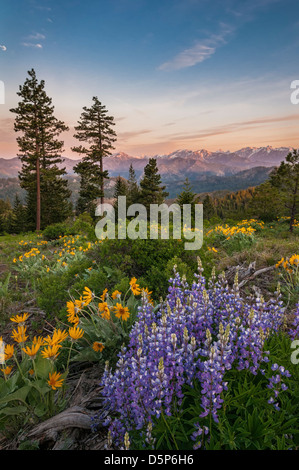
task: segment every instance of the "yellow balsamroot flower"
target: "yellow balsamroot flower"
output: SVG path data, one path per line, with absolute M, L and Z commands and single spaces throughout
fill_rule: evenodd
M 74 316 L 78 314 L 82 309 L 84 305 L 84 302 L 80 299 L 81 300 L 68 301 L 67 304 L 67 311 L 70 316 Z
M 116 312 L 115 316 L 118 318 L 120 318 L 124 321 L 127 321 L 130 315 L 130 313 L 128 307 L 124 307 L 119 303 L 118 302 L 114 308 L 114 309 Z
M 110 320 L 110 311 L 107 302 L 103 302 L 98 304 L 99 312 L 100 312 L 102 317 L 106 320 Z
M 299 256 L 298 254 L 294 254 L 289 258 L 281 258 L 281 260 L 275 265 L 277 269 L 278 268 L 281 267 L 287 272 L 290 274 L 295 274 L 297 271 L 299 267 Z
M 97 352 L 99 351 L 102 352 L 104 348 L 104 346 L 101 342 L 97 342 L 97 341 L 93 343 L 93 350 Z
M 105 302 L 107 295 L 108 291 L 107 287 L 106 289 L 104 289 L 103 293 L 100 297 L 103 302 Z
M 34 360 L 36 356 L 36 355 L 40 348 L 40 344 L 36 344 L 38 343 L 31 345 L 31 349 L 28 345 L 26 348 L 22 348 L 22 349 L 30 358 L 30 359 Z
M 282 265 L 285 260 L 283 256 L 280 261 L 275 265 L 277 269 L 280 265 Z
M 69 336 L 71 337 L 72 341 L 75 341 L 83 337 L 84 331 L 76 326 L 69 328 Z
M 26 336 L 26 327 L 24 326 L 18 326 L 18 329 L 13 329 L 11 337 L 18 343 L 23 343 L 27 340 L 28 336 Z
M 25 323 L 25 322 L 29 316 L 29 313 L 25 313 L 22 315 L 17 315 L 13 317 L 10 318 L 10 321 L 20 324 L 20 325 Z
M 57 357 L 59 354 L 59 348 L 61 348 L 61 345 L 57 344 L 53 344 L 55 345 L 50 345 L 45 348 L 44 349 L 41 353 L 42 357 L 49 359 L 54 361 Z
M 114 301 L 117 297 L 119 298 L 120 297 L 122 293 L 120 291 L 116 290 L 112 293 L 112 294 L 111 296 Z
M 44 338 L 43 338 L 40 336 L 37 337 L 35 336 L 32 341 L 33 346 L 34 345 L 37 345 L 42 346 L 44 343 Z
M 11 366 L 7 366 L 5 369 L 1 369 L 1 370 L 5 376 L 7 376 L 11 373 L 12 369 L 12 368 Z
M 147 287 L 146 288 L 142 288 L 142 293 L 146 295 L 149 303 L 152 305 L 153 305 L 153 301 L 150 296 L 151 296 L 152 292 L 153 291 L 149 291 Z
M 291 256 L 289 260 L 289 263 L 293 266 L 299 266 L 299 255 L 297 254 L 295 254 Z
M 80 320 L 78 315 L 68 315 L 68 322 L 74 324 L 76 327 L 79 324 Z
M 130 282 L 130 286 L 131 290 L 132 291 L 134 295 L 140 295 L 141 291 L 140 286 L 139 288 L 139 284 L 136 283 L 137 279 L 134 277 L 133 277 Z
M 95 296 L 91 290 L 87 287 L 85 287 L 83 293 L 83 298 L 85 305 L 87 305 L 93 300 Z
M 51 337 L 49 334 L 44 340 L 45 344 L 52 345 L 58 344 L 65 340 L 68 336 L 68 334 L 66 330 L 55 329 Z
M 6 344 L 4 350 L 4 357 L 5 361 L 6 361 L 12 358 L 14 354 L 14 345 Z
M 61 379 L 61 373 L 57 372 L 55 372 L 51 373 L 53 374 L 49 373 L 49 380 L 47 381 L 48 385 L 53 389 L 51 390 L 55 390 L 58 388 L 62 387 L 62 386 L 64 379 Z

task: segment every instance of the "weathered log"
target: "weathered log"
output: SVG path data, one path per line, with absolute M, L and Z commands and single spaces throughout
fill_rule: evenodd
M 252 280 L 256 278 L 258 276 L 262 274 L 270 271 L 274 269 L 275 268 L 275 264 L 274 266 L 272 266 L 260 269 L 251 274 L 246 278 L 241 281 L 238 285 L 239 288 L 243 287 L 247 282 Z
M 55 440 L 58 433 L 64 430 L 72 428 L 90 429 L 91 425 L 91 419 L 85 408 L 74 406 L 62 412 L 39 424 L 28 433 L 27 436 L 29 438 L 39 438 L 48 440 Z

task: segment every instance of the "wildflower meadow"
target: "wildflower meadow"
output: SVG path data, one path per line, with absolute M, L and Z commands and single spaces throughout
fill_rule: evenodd
M 90 437 L 103 443 L 103 450 L 199 451 L 208 450 L 275 450 L 298 449 L 298 425 L 299 367 L 297 356 L 299 333 L 298 274 L 299 261 L 296 240 L 285 242 L 281 221 L 266 224 L 255 219 L 249 219 L 233 224 L 211 224 L 205 228 L 204 247 L 197 252 L 186 252 L 182 240 L 114 240 L 97 240 L 89 224 L 83 224 L 75 235 L 72 221 L 62 229 L 53 227 L 38 235 L 25 234 L 9 240 L 10 249 L 4 252 L 4 261 L 12 268 L 7 285 L 3 284 L 1 350 L 0 405 L 0 429 L 6 441 L 17 435 L 20 448 L 43 448 L 43 440 L 26 437 L 26 433 L 39 424 L 68 412 L 72 396 L 74 371 L 79 367 L 100 367 L 95 379 L 96 395 L 100 405 L 86 414 Z M 269 266 L 268 287 L 251 290 L 250 283 L 244 284 L 242 267 L 246 256 L 247 263 L 254 259 Z M 239 264 L 231 279 L 227 274 L 232 256 Z M 265 248 L 276 243 L 277 253 Z

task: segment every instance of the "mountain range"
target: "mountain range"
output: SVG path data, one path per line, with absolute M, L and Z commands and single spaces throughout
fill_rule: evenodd
M 157 160 L 157 165 L 163 181 L 170 193 L 170 197 L 174 197 L 178 189 L 187 176 L 196 192 L 202 192 L 227 189 L 235 191 L 259 184 L 266 180 L 273 168 L 281 163 L 292 149 L 291 147 L 284 147 L 274 148 L 270 146 L 264 147 L 247 147 L 234 151 L 210 151 L 203 149 L 195 151 L 184 149 L 167 154 L 151 156 Z M 141 178 L 145 166 L 151 157 L 143 155 L 139 156 L 131 156 L 123 152 L 118 152 L 104 159 L 104 169 L 108 170 L 109 176 L 114 177 L 120 176 L 127 178 L 130 164 L 132 164 L 136 173 L 137 179 Z M 0 158 L 0 178 L 16 178 L 21 168 L 21 163 L 18 157 L 10 159 Z M 75 184 L 77 178 L 73 168 L 79 160 L 64 157 L 63 165 L 66 169 L 67 175 Z
M 159 155 L 152 156 L 157 159 L 157 163 L 161 176 L 179 176 L 180 178 L 184 175 L 190 177 L 204 173 L 219 176 L 231 175 L 238 172 L 256 167 L 271 167 L 279 165 L 284 160 L 286 156 L 292 149 L 288 147 L 275 148 L 268 146 L 259 148 L 253 147 L 246 147 L 233 152 L 220 150 L 212 152 L 204 149 L 195 151 L 189 150 L 178 150 L 169 154 Z M 132 164 L 138 177 L 142 175 L 144 166 L 148 163 L 150 156 L 131 156 L 123 152 L 118 152 L 104 159 L 104 166 L 111 176 L 119 176 L 127 177 L 130 164 Z M 18 157 L 10 159 L 0 158 L 0 178 L 11 177 L 18 177 L 18 172 L 21 168 L 21 163 Z M 68 175 L 74 175 L 73 168 L 79 160 L 76 160 L 65 157 L 63 165 L 66 169 Z

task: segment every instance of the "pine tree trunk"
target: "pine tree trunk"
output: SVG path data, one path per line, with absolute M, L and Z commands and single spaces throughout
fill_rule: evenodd
M 40 166 L 39 157 L 37 157 L 36 164 L 36 181 L 37 187 L 36 185 L 37 190 L 36 197 L 37 195 L 36 203 L 37 201 L 36 210 L 36 231 L 38 231 L 40 230 L 41 222 L 41 205 L 40 186 Z
M 101 205 L 105 204 L 104 203 L 104 179 L 102 175 L 103 173 L 103 163 L 102 144 L 102 133 L 101 122 L 101 118 L 100 116 L 98 117 L 99 125 L 98 129 L 99 135 L 99 140 L 100 158 L 100 163 L 101 181 L 101 198 L 100 196 Z
M 101 205 L 105 204 L 104 203 L 104 179 L 102 175 L 101 178 L 101 196 L 100 201 L 101 199 Z M 103 172 L 103 159 L 101 155 L 100 160 L 100 170 L 102 174 Z

